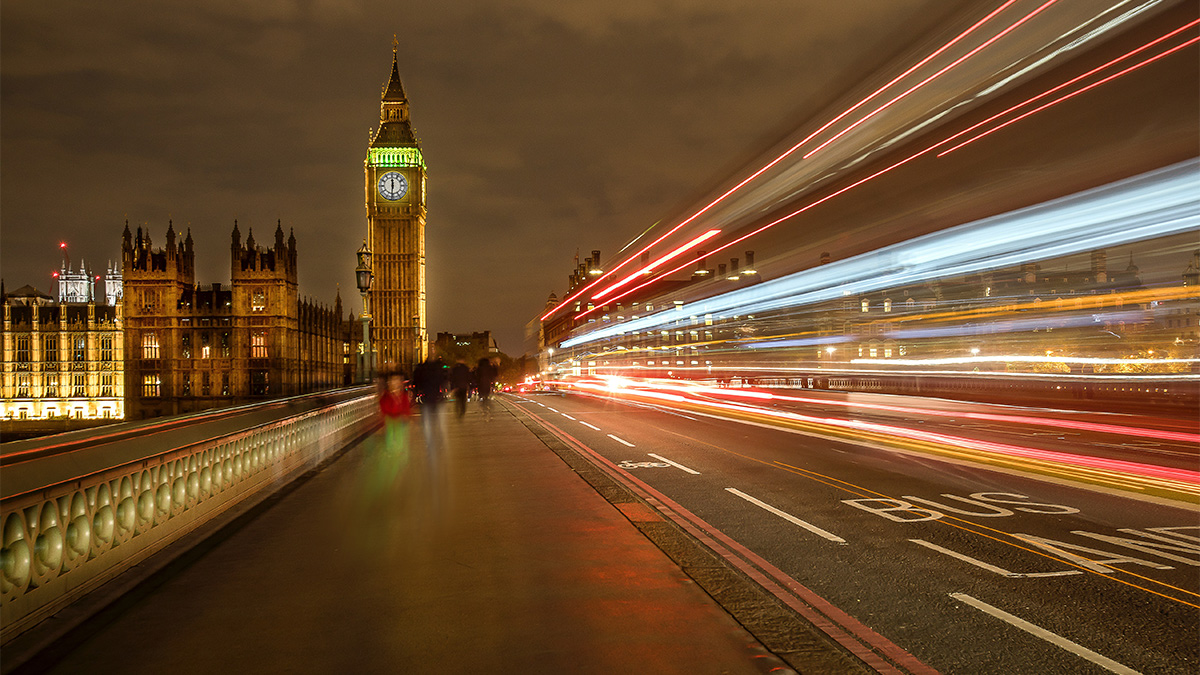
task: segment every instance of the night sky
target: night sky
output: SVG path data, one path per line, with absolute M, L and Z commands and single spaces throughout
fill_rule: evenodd
M 379 2 L 235 0 L 167 3 L 5 2 L 0 17 L 0 180 L 3 276 L 9 290 L 28 283 L 51 292 L 59 240 L 95 268 L 119 259 L 122 224 L 148 225 L 156 246 L 164 245 L 168 217 L 196 238 L 198 283 L 227 282 L 229 233 L 234 219 L 268 242 L 279 218 L 298 238 L 301 294 L 331 304 L 338 283 L 348 312 L 360 309 L 353 281 L 354 253 L 365 236 L 363 157 L 390 66 L 392 35 L 398 35 L 400 71 L 411 102 L 412 120 L 429 164 L 428 304 L 432 331 L 492 330 L 504 352 L 520 355 L 524 324 L 539 312 L 551 290 L 562 295 L 578 249 L 581 259 L 598 247 L 605 258 L 656 220 L 672 217 L 750 157 L 801 124 L 894 56 L 919 46 L 969 1 L 961 0 L 803 0 L 768 2 L 606 0 L 583 2 Z

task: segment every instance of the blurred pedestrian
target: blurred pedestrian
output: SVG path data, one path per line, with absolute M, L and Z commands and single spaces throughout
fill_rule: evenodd
M 436 411 L 443 398 L 443 394 L 447 381 L 446 367 L 441 358 L 430 356 L 427 360 L 417 365 L 413 375 L 413 385 L 423 409 L 428 406 L 431 411 Z
M 457 416 L 461 419 L 465 414 L 467 401 L 471 385 L 471 373 L 470 369 L 462 359 L 458 359 L 454 366 L 451 368 L 449 376 L 450 384 L 455 399 Z
M 413 383 L 420 400 L 420 411 L 427 449 L 433 454 L 441 438 L 439 416 L 440 406 L 448 379 L 447 369 L 442 359 L 431 355 L 428 359 L 415 367 L 413 375 Z
M 497 376 L 497 369 L 488 358 L 481 358 L 478 362 L 474 374 L 475 380 L 477 385 L 482 408 L 484 412 L 486 421 L 490 421 L 492 416 L 491 403 L 491 396 Z
M 379 403 L 385 427 L 385 438 L 388 445 L 393 446 L 398 440 L 399 435 L 403 433 L 411 413 L 411 401 L 407 392 L 404 374 L 398 372 L 382 376 L 383 384 L 380 394 Z

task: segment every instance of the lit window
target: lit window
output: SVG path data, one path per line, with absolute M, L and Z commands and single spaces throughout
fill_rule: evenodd
M 159 344 L 157 334 L 151 330 L 142 334 L 142 350 L 144 359 L 155 359 L 159 358 Z
M 891 312 L 892 306 L 892 301 L 889 299 L 885 299 L 883 307 L 884 307 L 884 313 Z
M 251 312 L 264 312 L 266 308 L 266 295 L 262 288 L 257 288 L 252 291 L 251 306 Z
M 861 303 L 861 312 L 865 313 L 868 312 L 869 308 L 869 301 L 867 300 L 862 300 Z
M 255 331 L 251 336 L 251 358 L 267 358 L 268 356 L 266 341 L 266 335 L 264 331 Z
M 152 397 L 159 397 L 161 394 L 161 377 L 157 374 L 148 374 L 143 376 L 142 383 L 142 396 L 147 398 Z
M 86 337 L 82 334 L 75 334 L 72 336 L 73 354 L 73 358 L 74 362 L 79 363 L 86 361 Z
M 16 342 L 16 361 L 20 363 L 27 363 L 31 361 L 30 342 L 31 344 L 30 336 L 26 334 L 17 337 Z

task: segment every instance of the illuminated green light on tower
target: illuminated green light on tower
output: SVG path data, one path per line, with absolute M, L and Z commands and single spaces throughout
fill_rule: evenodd
M 422 153 L 419 148 L 411 147 L 386 147 L 382 148 L 369 148 L 367 162 L 369 166 L 384 167 L 418 167 L 426 169 Z

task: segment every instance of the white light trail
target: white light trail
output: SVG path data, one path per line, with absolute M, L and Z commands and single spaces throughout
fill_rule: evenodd
M 1050 259 L 1200 229 L 1200 161 L 1192 159 L 1138 176 L 1034 206 L 972 222 L 843 260 L 803 271 L 629 321 L 612 324 L 562 342 L 563 347 L 579 346 L 632 331 L 643 331 L 677 322 L 683 317 L 711 314 L 716 318 L 809 305 L 888 288 L 972 274 L 1038 260 Z

